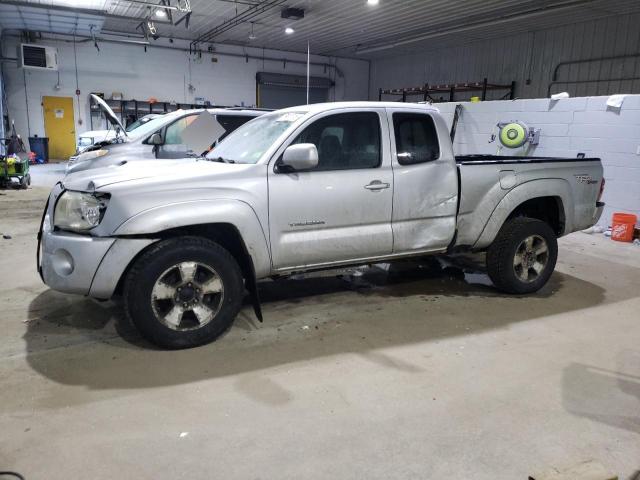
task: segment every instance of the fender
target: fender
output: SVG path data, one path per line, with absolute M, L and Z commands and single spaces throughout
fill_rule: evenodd
M 519 185 L 506 194 L 496 207 L 490 216 L 480 236 L 472 248 L 477 249 L 483 249 L 487 247 L 492 243 L 501 227 L 512 212 L 520 205 L 526 201 L 539 197 L 559 197 L 563 203 L 565 223 L 564 232 L 569 232 L 573 231 L 573 218 L 574 204 L 570 186 L 567 180 L 559 178 L 546 178 L 526 182 Z
M 152 235 L 170 229 L 201 224 L 222 223 L 233 225 L 243 238 L 247 250 L 253 261 L 257 279 L 270 275 L 271 263 L 270 252 L 264 230 L 258 217 L 250 205 L 245 202 L 238 200 L 221 198 L 213 200 L 192 200 L 167 204 L 145 210 L 131 217 L 117 227 L 113 234 L 117 236 L 129 236 Z

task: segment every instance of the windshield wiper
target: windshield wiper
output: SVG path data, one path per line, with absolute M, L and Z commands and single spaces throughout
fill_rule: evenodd
M 227 163 L 232 164 L 236 163 L 234 160 L 230 159 L 226 159 L 222 157 L 218 157 L 214 158 L 209 159 L 216 162 L 224 163 Z

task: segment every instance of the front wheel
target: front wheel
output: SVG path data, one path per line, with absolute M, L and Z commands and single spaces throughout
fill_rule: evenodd
M 497 288 L 508 293 L 521 294 L 536 292 L 545 285 L 554 270 L 557 258 L 557 239 L 555 233 L 548 224 L 540 220 L 526 217 L 519 217 L 506 221 L 488 250 L 486 259 L 488 273 L 492 281 Z
M 152 247 L 136 261 L 127 276 L 124 288 L 124 302 L 127 315 L 143 336 L 156 345 L 166 348 L 188 348 L 208 343 L 216 339 L 231 326 L 241 306 L 244 289 L 241 271 L 237 263 L 228 251 L 212 241 L 198 237 L 179 237 L 162 241 Z

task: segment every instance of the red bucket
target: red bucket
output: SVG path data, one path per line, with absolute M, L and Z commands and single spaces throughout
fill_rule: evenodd
M 632 214 L 620 213 L 613 213 L 611 239 L 622 242 L 632 242 L 633 238 L 635 225 L 637 221 L 637 216 Z

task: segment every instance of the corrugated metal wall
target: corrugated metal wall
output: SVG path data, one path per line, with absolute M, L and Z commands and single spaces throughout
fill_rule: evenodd
M 558 80 L 593 80 L 615 78 L 640 77 L 640 14 L 607 17 L 598 20 L 479 42 L 473 44 L 446 48 L 407 55 L 390 57 L 373 60 L 371 70 L 371 95 L 377 100 L 378 88 L 398 88 L 416 86 L 426 83 L 434 84 L 482 80 L 486 76 L 492 83 L 508 83 L 513 80 L 517 81 L 516 94 L 518 98 L 533 98 L 546 97 L 554 69 L 559 62 L 590 59 L 607 56 L 638 54 L 636 58 L 592 62 L 563 66 L 558 70 Z M 553 86 L 552 93 L 567 91 L 573 96 L 605 95 L 615 93 L 640 93 L 640 78 L 632 81 L 604 81 L 582 84 L 559 84 Z M 490 98 L 500 97 L 494 92 Z

